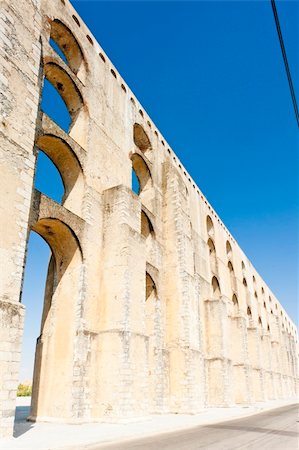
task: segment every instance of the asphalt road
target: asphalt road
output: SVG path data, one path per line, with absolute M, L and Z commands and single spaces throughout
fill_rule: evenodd
M 201 449 L 208 450 L 240 450 L 244 449 L 265 450 L 299 450 L 299 426 L 298 405 L 289 405 L 287 406 L 245 418 L 209 425 L 196 427 L 191 429 L 153 436 L 136 440 L 127 441 L 123 443 L 115 443 L 87 446 L 83 448 L 86 450 L 197 450 Z

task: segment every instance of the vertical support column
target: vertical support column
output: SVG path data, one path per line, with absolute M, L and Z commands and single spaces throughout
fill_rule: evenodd
M 146 272 L 145 251 L 145 239 L 140 235 L 141 213 L 141 206 L 139 198 L 129 189 L 123 186 L 118 186 L 104 192 L 103 266 L 100 295 L 99 332 L 97 337 L 96 364 L 96 389 L 93 395 L 96 400 L 93 405 L 93 416 L 107 418 L 123 418 L 144 415 L 148 410 L 148 396 L 149 382 L 147 361 L 148 347 L 148 337 L 145 331 L 145 307 L 146 291 L 145 276 Z
M 35 161 L 34 147 L 35 127 L 38 109 L 40 80 L 39 75 L 40 55 L 41 51 L 39 41 L 41 26 L 38 1 L 27 3 L 25 10 L 23 3 L 4 1 L 0 4 L 0 49 L 0 88 L 2 96 L 0 107 L 0 196 L 1 200 L 0 211 L 1 220 L 0 241 L 0 259 L 2 263 L 0 277 L 1 355 L 0 388 L 0 438 L 11 436 L 14 417 L 15 401 L 17 387 L 24 314 L 24 307 L 20 304 L 28 227 L 28 221 L 33 184 Z
M 272 364 L 273 386 L 273 394 L 275 399 L 282 398 L 282 377 L 281 372 L 280 349 L 280 333 L 279 318 L 271 315 L 270 317 L 271 339 L 271 346 Z
M 294 336 L 291 336 L 291 347 L 292 367 L 292 396 L 294 396 L 298 395 L 298 364 L 296 352 L 296 344 Z
M 263 363 L 264 379 L 264 384 L 265 400 L 269 399 L 271 400 L 275 398 L 274 393 L 272 363 L 272 354 L 271 341 L 271 337 L 269 332 L 264 331 L 261 336 L 262 350 L 263 357 L 262 359 Z
M 233 390 L 234 402 L 237 404 L 249 404 L 252 402 L 250 385 L 250 370 L 248 362 L 248 343 L 246 318 L 240 314 L 231 317 L 231 335 L 230 339 L 231 351 L 231 355 L 233 367 Z
M 164 227 L 163 232 L 165 253 L 163 279 L 163 296 L 166 302 L 166 345 L 169 356 L 169 407 L 171 412 L 182 413 L 196 413 L 204 406 L 204 385 L 203 356 L 200 341 L 199 301 L 197 283 L 194 273 L 194 266 L 193 249 L 187 190 L 179 174 L 166 162 L 164 168 Z
M 264 401 L 263 382 L 263 377 L 261 363 L 261 341 L 259 329 L 255 325 L 251 324 L 248 328 L 248 341 L 249 361 L 252 371 L 252 389 L 253 397 L 254 401 Z
M 280 336 L 280 360 L 282 387 L 282 398 L 286 398 L 287 396 L 287 359 L 286 338 L 286 333 L 283 327 L 282 327 Z
M 219 299 L 209 299 L 205 301 L 206 339 L 207 361 L 207 368 L 206 366 L 208 385 L 208 404 L 211 406 L 231 406 L 233 402 L 232 397 L 232 387 L 231 383 L 232 377 L 232 362 L 229 356 L 229 322 L 226 303 L 227 301 L 222 295 Z

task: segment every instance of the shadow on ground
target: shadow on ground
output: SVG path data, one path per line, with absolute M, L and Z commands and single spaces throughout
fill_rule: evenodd
M 27 421 L 27 417 L 29 416 L 30 412 L 30 406 L 17 406 L 16 409 L 14 427 L 13 436 L 16 438 L 27 432 L 27 431 L 33 427 L 33 423 Z

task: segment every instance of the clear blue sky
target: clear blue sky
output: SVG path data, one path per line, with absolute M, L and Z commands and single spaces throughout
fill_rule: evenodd
M 117 2 L 84 1 L 72 1 L 76 9 L 135 94 L 254 265 L 293 319 L 297 322 L 298 280 L 298 132 L 272 12 L 270 1 L 192 2 L 149 1 Z M 31 378 L 35 340 L 38 335 L 46 270 L 49 252 L 45 243 L 36 234 L 31 235 L 23 297 L 23 302 L 28 306 L 21 379 Z M 276 2 L 296 92 L 299 100 L 298 47 L 298 2 Z M 36 184 L 39 189 L 59 201 L 63 191 L 60 178 L 44 156 L 39 162 Z M 58 122 L 66 124 L 61 107 L 48 95 L 50 88 L 46 88 L 42 107 Z

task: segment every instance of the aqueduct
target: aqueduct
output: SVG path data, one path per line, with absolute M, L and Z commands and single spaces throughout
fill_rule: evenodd
M 297 389 L 297 332 L 294 325 L 226 228 L 85 25 L 68 0 L 3 0 L 0 9 L 0 83 L 1 87 L 0 160 L 1 219 L 0 248 L 1 256 L 0 291 L 0 437 L 6 437 L 12 434 L 25 309 L 20 301 L 28 237 L 31 230 L 41 235 L 51 248 L 40 335 L 37 340 L 31 415 L 31 420 L 78 422 L 117 420 L 157 413 L 196 413 L 208 406 L 228 406 L 293 396 Z M 61 173 L 65 189 L 61 205 L 34 189 L 36 159 L 39 151 L 45 152 Z M 67 132 L 41 110 L 41 94 L 45 78 L 52 84 L 64 101 L 70 115 L 70 126 Z M 132 170 L 140 183 L 137 194 L 132 191 Z M 55 42 L 62 55 L 49 44 Z

